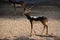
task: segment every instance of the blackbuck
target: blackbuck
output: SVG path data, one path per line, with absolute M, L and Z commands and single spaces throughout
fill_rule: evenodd
M 25 8 L 25 2 L 22 0 L 18 2 L 15 1 L 17 0 L 9 0 L 9 3 L 13 4 L 14 9 L 16 10 L 16 4 L 19 4 L 21 6 L 19 7 Z
M 32 36 L 33 27 L 33 23 L 31 22 L 36 21 L 40 21 L 44 26 L 43 31 L 42 29 L 42 34 L 45 29 L 46 27 L 46 34 L 48 34 L 48 27 L 46 23 L 48 22 L 47 18 L 43 16 L 42 17 L 38 16 L 40 17 L 32 16 L 30 15 L 31 9 L 32 8 L 26 8 L 24 12 L 24 14 L 30 22 L 31 26 L 31 29 L 30 36 Z M 35 30 L 34 33 L 36 34 Z

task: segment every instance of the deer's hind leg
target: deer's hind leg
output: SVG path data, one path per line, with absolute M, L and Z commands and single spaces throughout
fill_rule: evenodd
M 44 25 L 46 29 L 46 36 L 48 33 L 48 27 L 46 24 Z
M 45 21 L 41 23 L 45 26 L 44 27 L 42 33 L 45 29 L 46 27 L 46 36 L 48 33 L 48 27 L 46 23 L 48 21 Z

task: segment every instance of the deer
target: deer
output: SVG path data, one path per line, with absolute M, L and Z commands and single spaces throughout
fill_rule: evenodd
M 15 1 L 17 0 L 8 0 L 9 2 L 9 3 L 13 4 L 14 9 L 16 10 L 16 5 L 14 4 L 20 4 L 20 7 L 25 8 L 25 2 L 23 0 L 18 2 Z
M 33 21 L 40 21 L 43 25 L 44 26 L 42 32 L 42 34 L 45 29 L 46 29 L 46 36 L 48 33 L 48 27 L 47 23 L 48 21 L 47 17 L 43 16 L 39 17 L 41 16 L 35 17 L 37 16 L 31 16 L 30 14 L 31 12 L 31 8 L 25 8 L 24 13 L 24 14 L 29 21 L 31 25 L 31 29 L 30 36 L 32 36 L 33 28 Z M 36 35 L 35 29 L 34 31 L 35 35 Z

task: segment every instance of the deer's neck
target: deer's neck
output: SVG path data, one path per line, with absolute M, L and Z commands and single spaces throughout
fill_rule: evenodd
M 26 19 L 30 19 L 30 15 L 24 15 L 28 18 Z

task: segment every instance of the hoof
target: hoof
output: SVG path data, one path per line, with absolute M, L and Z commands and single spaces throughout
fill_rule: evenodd
M 33 35 L 28 35 L 31 37 Z

